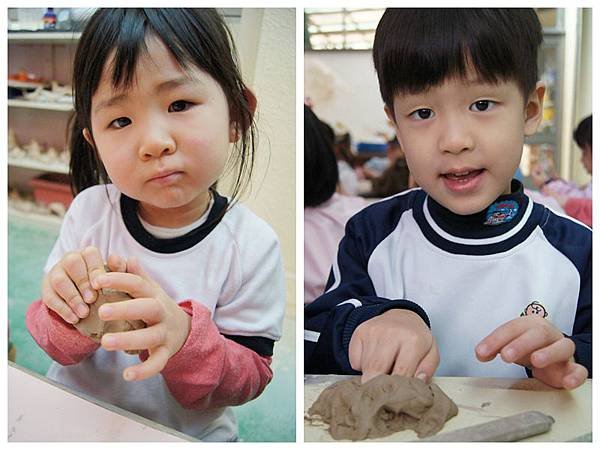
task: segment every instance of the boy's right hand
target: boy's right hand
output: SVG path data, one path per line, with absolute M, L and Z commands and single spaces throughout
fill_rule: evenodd
M 352 336 L 349 347 L 349 360 L 353 369 L 362 372 L 361 380 L 363 384 L 379 374 L 394 374 L 411 377 L 416 376 L 426 382 L 430 380 L 439 364 L 439 354 L 436 342 L 430 330 L 420 316 L 411 311 L 402 309 L 393 309 L 366 321 L 357 327 Z
M 105 272 L 103 259 L 98 249 L 90 246 L 80 251 L 70 252 L 64 255 L 62 259 L 54 266 L 44 278 L 42 284 L 42 301 L 47 307 L 55 312 L 68 323 L 74 324 L 89 315 L 89 305 L 97 300 L 97 292 L 92 286 L 96 277 Z

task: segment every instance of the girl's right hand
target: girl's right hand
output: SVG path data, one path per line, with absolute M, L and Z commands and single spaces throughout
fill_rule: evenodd
M 80 251 L 70 252 L 64 255 L 62 259 L 55 265 L 43 279 L 42 288 L 42 301 L 47 307 L 55 312 L 68 323 L 74 324 L 89 315 L 89 305 L 97 300 L 97 291 L 91 286 L 95 284 L 95 278 L 105 272 L 103 259 L 98 249 L 90 246 Z

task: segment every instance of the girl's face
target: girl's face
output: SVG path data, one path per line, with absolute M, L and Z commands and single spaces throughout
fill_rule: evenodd
M 141 217 L 155 225 L 173 227 L 183 226 L 199 218 L 205 210 L 209 199 L 208 189 L 221 175 L 227 160 L 231 143 L 236 139 L 235 126 L 230 123 L 227 99 L 220 85 L 205 72 L 197 68 L 183 70 L 162 42 L 155 38 L 147 38 L 148 54 L 141 54 L 135 74 L 135 79 L 130 89 L 115 91 L 112 87 L 110 62 L 106 65 L 98 88 L 92 99 L 92 111 L 91 118 L 93 139 L 100 157 L 112 182 L 126 195 L 139 201 Z M 91 137 L 87 128 L 83 133 L 89 143 Z

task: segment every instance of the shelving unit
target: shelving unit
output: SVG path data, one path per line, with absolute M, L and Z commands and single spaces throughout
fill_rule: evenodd
M 66 32 L 8 32 L 8 74 L 24 71 L 30 72 L 47 81 L 41 82 L 33 82 L 10 80 L 7 84 L 11 87 L 32 89 L 50 85 L 50 81 L 56 81 L 63 86 L 71 83 L 72 62 L 77 42 L 82 33 Z M 8 112 L 8 126 L 13 131 L 20 148 L 24 147 L 34 139 L 45 149 L 53 147 L 61 151 L 66 151 L 68 122 L 74 109 L 72 103 L 47 102 L 22 98 L 15 98 L 7 100 Z M 31 191 L 29 184 L 31 179 L 44 173 L 52 173 L 69 174 L 69 165 L 61 161 L 47 161 L 25 157 L 17 157 L 13 154 L 8 154 L 8 186 L 28 195 Z M 30 215 L 32 220 L 42 220 L 39 213 L 18 211 L 9 204 L 9 215 Z

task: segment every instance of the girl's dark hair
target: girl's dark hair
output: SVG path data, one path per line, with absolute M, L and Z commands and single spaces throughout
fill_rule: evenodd
M 71 152 L 70 171 L 72 188 L 74 195 L 90 186 L 110 182 L 109 177 L 95 149 L 83 137 L 82 130 L 87 128 L 92 136 L 91 115 L 92 98 L 98 87 L 104 69 L 114 49 L 114 57 L 111 66 L 113 87 L 117 89 L 128 88 L 133 84 L 138 60 L 141 52 L 148 52 L 145 40 L 150 35 L 155 36 L 161 40 L 184 70 L 194 66 L 204 71 L 217 81 L 225 93 L 229 108 L 230 120 L 237 125 L 240 137 L 235 145 L 236 153 L 233 163 L 238 168 L 231 196 L 234 201 L 248 185 L 253 168 L 256 142 L 256 130 L 253 118 L 253 109 L 239 71 L 235 47 L 231 34 L 220 15 L 213 9 L 167 8 L 109 8 L 96 11 L 89 20 L 81 36 L 74 59 L 73 86 L 75 113 L 71 126 L 70 148 Z
M 579 147 L 582 149 L 588 144 L 592 148 L 592 114 L 582 120 L 578 125 L 573 134 L 574 139 Z
M 373 59 L 379 82 L 381 95 L 386 105 L 393 110 L 394 96 L 398 94 L 413 94 L 425 91 L 452 76 L 465 77 L 471 64 L 483 81 L 494 83 L 501 81 L 515 80 L 525 100 L 534 89 L 538 78 L 537 62 L 538 49 L 542 42 L 542 27 L 534 9 L 450 8 L 417 8 L 413 9 L 393 8 L 385 11 L 377 27 L 373 47 Z
M 304 108 L 304 207 L 314 207 L 319 205 L 328 200 L 334 194 L 338 181 L 338 171 L 337 162 L 333 148 L 333 142 L 327 125 L 320 121 L 311 109 L 305 105 Z

